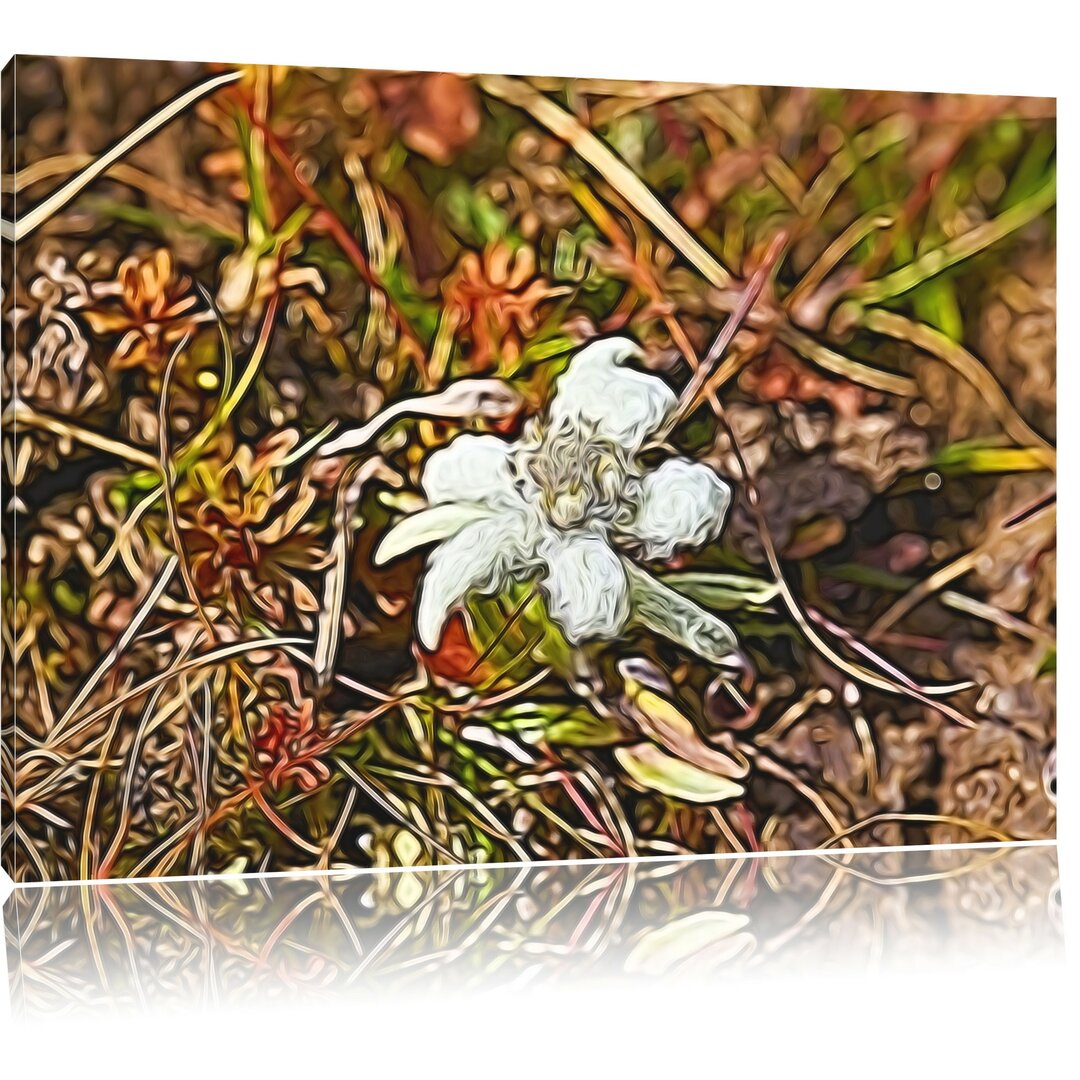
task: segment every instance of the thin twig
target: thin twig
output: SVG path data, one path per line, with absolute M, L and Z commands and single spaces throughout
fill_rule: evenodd
M 705 357 L 697 367 L 681 395 L 677 405 L 659 433 L 658 441 L 663 440 L 678 423 L 696 407 L 715 364 L 721 359 L 757 301 L 776 263 L 787 240 L 787 234 L 781 230 L 773 238 L 761 263 L 747 283 L 735 309 L 728 317 Z

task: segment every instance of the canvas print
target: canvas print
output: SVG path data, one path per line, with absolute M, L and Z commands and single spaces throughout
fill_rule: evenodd
M 6 67 L 3 91 L 3 869 L 17 882 L 1039 840 L 1055 832 L 1055 101 L 1030 98 L 22 56 Z

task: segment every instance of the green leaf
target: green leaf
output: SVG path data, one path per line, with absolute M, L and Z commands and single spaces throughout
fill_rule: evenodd
M 631 586 L 632 616 L 634 621 L 655 633 L 663 635 L 711 663 L 723 665 L 738 654 L 738 641 L 732 629 L 717 617 L 642 569 L 628 559 L 623 560 Z
M 502 596 L 496 597 L 471 596 L 466 605 L 472 619 L 475 645 L 491 669 L 510 681 L 521 681 L 533 674 L 539 666 L 547 665 L 558 671 L 567 670 L 572 650 L 558 626 L 550 619 L 541 594 L 533 581 L 513 582 Z
M 82 611 L 85 598 L 76 593 L 68 583 L 62 579 L 58 579 L 53 584 L 52 590 L 54 599 L 61 609 L 72 615 L 79 615 Z
M 575 747 L 591 747 L 609 745 L 621 741 L 624 737 L 623 733 L 613 720 L 601 718 L 582 706 L 563 709 L 561 715 L 547 723 L 544 732 L 546 740 L 553 745 L 563 745 Z
M 997 473 L 1039 471 L 1052 468 L 1053 462 L 1047 451 L 1041 447 L 996 446 L 981 440 L 971 440 L 951 444 L 941 449 L 931 462 L 931 467 L 941 472 L 966 474 L 975 473 Z
M 662 575 L 660 580 L 678 592 L 711 608 L 722 610 L 741 610 L 747 607 L 770 608 L 779 593 L 779 587 L 775 582 L 747 575 L 727 573 L 695 572 L 676 572 Z
M 822 576 L 850 582 L 857 584 L 899 592 L 907 591 L 917 583 L 917 579 L 909 576 L 895 574 L 879 568 L 856 563 L 845 563 L 829 567 L 822 571 Z
M 578 236 L 564 228 L 558 232 L 552 263 L 552 279 L 558 281 L 579 283 L 584 280 L 588 266 L 588 258 L 583 252 Z
M 917 317 L 937 328 L 954 341 L 962 341 L 964 336 L 963 320 L 954 283 L 945 276 L 927 281 L 915 289 L 912 294 L 914 310 Z
M 742 786 L 729 779 L 669 755 L 650 741 L 627 747 L 618 747 L 614 752 L 617 761 L 629 776 L 641 786 L 668 796 L 696 803 L 712 803 L 738 797 L 745 791 Z
M 1056 131 L 1052 125 L 1035 135 L 1013 173 L 1005 192 L 1000 202 L 1001 208 L 1008 208 L 1024 200 L 1040 189 L 1055 172 L 1052 162 L 1056 151 Z
M 443 212 L 450 226 L 463 241 L 472 246 L 483 246 L 506 235 L 510 221 L 509 217 L 486 192 L 478 192 L 463 180 L 457 180 L 446 189 L 442 196 Z

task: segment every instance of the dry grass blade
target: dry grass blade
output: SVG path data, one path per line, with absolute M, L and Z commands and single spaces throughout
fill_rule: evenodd
M 877 824 L 895 822 L 916 822 L 926 824 L 938 824 L 953 825 L 974 833 L 982 833 L 994 840 L 1007 843 L 1018 839 L 988 824 L 975 822 L 955 815 L 929 814 L 898 812 L 876 814 L 839 831 L 819 846 L 819 850 L 830 848 L 836 843 L 846 841 L 852 836 Z
M 941 602 L 952 609 L 985 621 L 993 623 L 1008 631 L 1019 635 L 1046 648 L 1052 647 L 1054 640 L 1051 634 L 1013 615 L 999 607 L 989 604 L 953 590 L 946 590 L 941 595 Z
M 973 571 L 978 563 L 978 552 L 972 551 L 964 554 L 925 578 L 896 601 L 878 618 L 866 633 L 866 638 L 870 641 L 875 641 L 898 621 L 924 601 L 951 582 Z
M 1044 453 L 1046 468 L 1053 469 L 1056 463 L 1056 452 L 1053 446 L 1024 420 L 999 382 L 981 361 L 961 345 L 942 332 L 897 313 L 876 308 L 864 312 L 863 323 L 871 331 L 908 342 L 945 362 L 974 387 L 1001 422 L 1006 432 L 1019 446 L 1040 448 Z
M 866 387 L 902 397 L 912 397 L 918 393 L 917 382 L 909 376 L 881 370 L 843 355 L 816 340 L 810 335 L 789 325 L 783 325 L 777 329 L 777 336 L 801 356 L 826 371 Z
M 875 210 L 856 218 L 842 233 L 829 243 L 785 299 L 785 306 L 792 312 L 797 310 L 801 302 L 818 287 L 840 262 L 844 258 L 868 236 L 876 231 L 890 228 L 896 221 L 896 214 Z
M 241 239 L 240 223 L 236 215 L 219 209 L 190 192 L 181 190 L 160 178 L 125 162 L 115 162 L 103 175 L 144 193 L 183 217 L 212 229 L 222 237 L 237 242 Z M 66 175 L 93 162 L 93 154 L 73 153 L 52 157 L 25 168 L 14 176 L 5 176 L 0 186 L 4 193 L 19 193 L 27 187 L 51 176 Z
M 324 575 L 322 607 L 319 614 L 317 632 L 312 662 L 318 688 L 323 690 L 331 678 L 339 647 L 348 586 L 348 576 L 354 527 L 352 519 L 367 483 L 377 475 L 391 483 L 398 484 L 398 478 L 378 456 L 360 464 L 347 467 L 339 482 L 333 517 L 334 536 L 331 545 L 329 564 Z
M 438 392 L 403 398 L 382 410 L 360 427 L 348 429 L 331 442 L 323 444 L 319 452 L 321 456 L 334 456 L 362 450 L 393 424 L 404 418 L 433 418 L 463 421 L 484 418 L 495 420 L 506 419 L 518 411 L 522 402 L 520 393 L 507 383 L 497 379 L 461 379 Z M 313 450 L 320 440 L 335 430 L 328 425 L 323 430 L 303 444 L 305 450 Z M 299 452 L 294 452 L 289 459 L 298 460 Z
M 176 481 L 176 474 L 169 443 L 169 419 L 168 398 L 171 381 L 178 360 L 187 348 L 189 339 L 186 335 L 174 348 L 166 365 L 161 384 L 158 409 L 158 441 L 163 493 L 170 537 L 178 558 L 182 580 L 189 599 L 210 641 L 214 640 L 216 633 L 200 597 L 188 561 L 173 488 Z
M 803 218 L 814 222 L 820 217 L 846 181 L 851 178 L 858 166 L 889 148 L 911 137 L 914 126 L 909 116 L 897 114 L 886 118 L 877 124 L 855 136 L 851 144 L 838 151 L 821 171 L 812 183 L 801 208 Z
M 5 411 L 4 426 L 22 424 L 46 431 L 58 437 L 81 443 L 90 448 L 104 452 L 156 473 L 160 473 L 160 463 L 153 455 L 122 441 L 71 422 L 39 412 L 24 402 L 16 401 Z
M 14 222 L 3 221 L 3 239 L 17 242 L 29 235 L 77 196 L 80 192 L 125 155 L 185 111 L 190 105 L 221 87 L 237 81 L 243 72 L 228 72 L 203 81 L 174 99 L 117 142 L 29 212 L 18 216 Z

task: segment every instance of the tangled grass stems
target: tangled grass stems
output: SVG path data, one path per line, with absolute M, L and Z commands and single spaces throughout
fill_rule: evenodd
M 879 813 L 855 823 L 836 833 L 819 846 L 819 850 L 828 848 L 880 823 L 897 822 L 916 822 L 926 824 L 939 824 L 954 825 L 965 829 L 973 833 L 982 833 L 999 842 L 1011 842 L 1018 839 L 985 823 L 979 823 L 954 815 L 926 814 L 907 812 Z
M 1040 217 L 1056 203 L 1056 173 L 1052 171 L 1049 177 L 1034 193 L 995 217 L 954 238 L 940 247 L 927 251 L 908 264 L 877 280 L 861 283 L 850 290 L 851 297 L 866 306 L 875 305 L 903 294 L 959 263 L 974 256 Z
M 427 351 L 424 343 L 383 282 L 379 280 L 352 233 L 333 209 L 307 180 L 300 174 L 290 153 L 266 120 L 255 115 L 250 103 L 241 97 L 241 103 L 248 109 L 255 126 L 266 139 L 267 148 L 301 198 L 321 214 L 335 240 L 367 287 L 381 295 L 392 313 L 399 332 L 407 343 L 422 385 L 427 385 L 427 375 L 424 357 Z
M 103 655 L 75 695 L 58 722 L 50 731 L 50 737 L 58 738 L 105 675 L 117 661 L 140 630 L 170 582 L 179 564 L 180 558 L 174 554 L 167 558 L 149 590 L 134 612 L 132 617 L 114 643 Z
M 485 92 L 527 112 L 571 147 L 582 159 L 599 173 L 693 265 L 715 288 L 722 289 L 731 285 L 732 275 L 619 157 L 590 130 L 544 95 L 533 89 L 522 80 L 505 76 L 489 75 L 480 77 L 479 84 Z
M 245 653 L 284 647 L 290 645 L 303 645 L 311 643 L 306 638 L 286 636 L 269 636 L 261 638 L 231 643 L 212 650 L 206 653 L 177 662 L 122 694 L 111 702 L 88 713 L 61 735 L 54 733 L 46 739 L 41 750 L 28 753 L 26 757 L 31 758 L 47 749 L 52 749 L 69 740 L 117 706 L 123 704 L 148 692 L 161 683 L 166 682 L 184 672 L 215 664 Z

